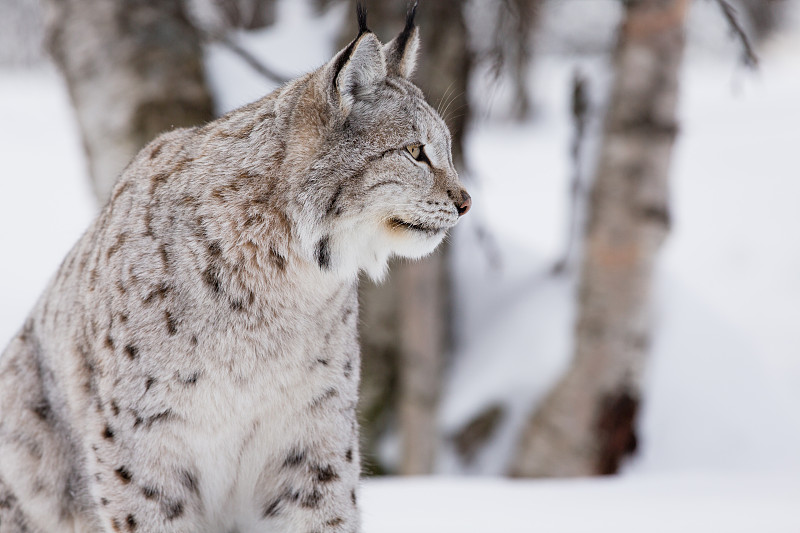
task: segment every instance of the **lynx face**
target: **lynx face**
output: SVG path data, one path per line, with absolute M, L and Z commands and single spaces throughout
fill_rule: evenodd
M 324 117 L 317 130 L 323 132 L 317 143 L 316 160 L 311 169 L 309 181 L 326 194 L 304 197 L 296 212 L 303 222 L 296 226 L 309 230 L 300 237 L 308 253 L 316 257 L 320 265 L 348 275 L 363 269 L 373 278 L 381 279 L 390 256 L 417 258 L 430 254 L 471 205 L 470 196 L 461 185 L 452 162 L 450 134 L 444 122 L 425 100 L 421 91 L 407 79 L 413 69 L 418 32 L 412 28 L 384 47 L 368 29 L 317 73 L 316 91 L 328 90 L 327 108 L 315 112 Z
M 386 79 L 376 91 L 376 101 L 355 106 L 351 114 L 354 134 L 361 138 L 360 145 L 369 146 L 368 163 L 363 172 L 342 188 L 340 229 L 354 228 L 353 240 L 371 248 L 375 256 L 360 259 L 382 269 L 389 255 L 418 258 L 431 253 L 470 205 L 469 196 L 460 184 L 452 161 L 449 132 L 443 121 L 425 101 L 421 91 L 405 79 Z

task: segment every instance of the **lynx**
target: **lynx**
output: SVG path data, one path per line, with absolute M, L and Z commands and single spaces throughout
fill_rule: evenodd
M 328 63 L 259 100 L 202 127 L 166 132 L 143 149 L 121 176 L 110 201 L 69 254 L 20 331 L 0 358 L 0 533 L 125 531 L 158 532 L 358 532 L 359 449 L 356 407 L 360 360 L 356 334 L 358 272 L 381 279 L 390 255 L 418 258 L 430 253 L 472 204 L 453 167 L 448 128 L 408 78 L 414 69 L 418 38 L 413 8 L 400 35 L 384 46 L 367 28 L 365 11 L 358 9 L 359 35 Z

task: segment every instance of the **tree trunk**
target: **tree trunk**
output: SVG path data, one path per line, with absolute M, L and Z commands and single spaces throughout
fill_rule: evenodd
M 66 79 L 81 131 L 94 191 L 100 205 L 106 201 L 119 174 L 141 147 L 161 132 L 172 128 L 198 125 L 213 118 L 212 101 L 205 83 L 200 42 L 196 29 L 188 22 L 182 0 L 47 0 L 47 38 L 50 51 Z
M 388 280 L 379 286 L 365 280 L 361 285 L 360 293 L 362 321 L 360 331 L 363 361 L 360 411 L 365 425 L 363 433 L 365 468 L 368 472 L 386 472 L 387 467 L 378 463 L 377 444 L 392 422 L 396 422 L 401 440 L 401 454 L 397 472 L 404 474 L 423 474 L 432 472 L 438 436 L 435 424 L 446 354 L 449 347 L 449 269 L 447 248 L 443 244 L 433 256 L 418 262 L 394 262 Z M 434 107 L 439 106 L 452 134 L 453 159 L 458 169 L 463 169 L 463 140 L 469 118 L 468 82 L 472 61 L 461 2 L 456 0 L 438 0 L 419 5 L 417 17 L 421 40 L 421 50 L 414 79 Z M 404 2 L 370 2 L 367 25 L 386 43 L 402 30 L 406 6 Z M 357 32 L 352 24 L 343 31 L 343 43 L 349 42 Z M 348 17 L 348 23 L 353 24 L 356 18 Z M 355 12 L 355 1 L 351 1 L 351 10 Z
M 669 229 L 668 172 L 676 130 L 676 107 L 679 71 L 684 45 L 684 24 L 689 0 L 628 0 L 615 55 L 615 79 L 604 126 L 604 136 L 590 202 L 579 293 L 579 307 L 573 364 L 527 424 L 511 468 L 513 476 L 577 476 L 616 473 L 623 458 L 636 448 L 635 424 L 641 397 L 640 379 L 651 334 L 648 317 L 652 279 L 657 252 Z

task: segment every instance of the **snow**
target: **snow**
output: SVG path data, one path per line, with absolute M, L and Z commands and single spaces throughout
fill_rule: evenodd
M 787 533 L 800 531 L 800 514 L 796 511 L 800 498 L 800 485 L 796 478 L 769 476 L 711 476 L 700 473 L 684 473 L 634 478 L 524 481 L 493 478 L 401 478 L 366 481 L 361 496 L 364 531 L 376 533 L 535 533 L 672 533 L 679 532 L 750 533 L 756 532 Z
M 795 152 L 800 118 L 800 44 L 796 31 L 778 35 L 763 54 L 761 69 L 755 74 L 744 72 L 703 46 L 690 46 L 685 63 L 680 110 L 680 129 L 672 175 L 673 228 L 661 255 L 653 310 L 656 333 L 646 374 L 640 452 L 625 471 L 634 476 L 680 469 L 711 468 L 721 471 L 800 471 L 800 333 L 797 303 L 800 299 L 800 184 Z M 533 76 L 537 83 L 537 120 L 515 127 L 480 114 L 466 147 L 472 174 L 480 178 L 474 193 L 475 216 L 466 220 L 454 240 L 455 289 L 458 345 L 441 409 L 441 429 L 448 438 L 489 405 L 499 403 L 508 409 L 499 431 L 472 464 L 463 464 L 446 437 L 438 467 L 440 473 L 504 474 L 524 418 L 555 381 L 569 361 L 574 314 L 575 272 L 561 280 L 547 273 L 562 251 L 567 206 L 569 129 L 567 97 L 575 65 L 589 73 L 593 91 L 606 85 L 596 62 L 587 62 L 587 57 L 549 56 L 538 58 Z M 503 270 L 489 269 L 476 235 L 478 225 L 493 235 L 501 254 Z M 503 88 L 490 93 L 503 107 Z
M 20 328 L 27 313 L 34 304 L 70 248 L 85 230 L 93 217 L 94 209 L 77 127 L 64 84 L 52 67 L 33 70 L 5 70 L 0 73 L 0 198 L 0 319 L 0 345 L 4 348 L 15 332 Z
M 590 74 L 596 111 L 607 83 L 603 57 L 552 55 L 538 58 L 532 77 L 536 85 L 535 120 L 517 125 L 501 120 L 506 88 L 485 83 L 476 94 L 477 118 L 467 144 L 469 188 L 476 206 L 453 237 L 457 340 L 440 413 L 443 441 L 437 471 L 447 477 L 366 480 L 362 496 L 365 531 L 509 532 L 639 532 L 643 531 L 800 532 L 800 311 L 800 184 L 796 154 L 800 115 L 800 24 L 795 24 L 774 39 L 763 53 L 761 71 L 754 76 L 734 67 L 735 56 L 693 45 L 686 60 L 681 103 L 681 134 L 676 148 L 672 182 L 674 228 L 661 254 L 654 313 L 656 336 L 646 374 L 640 454 L 614 479 L 513 481 L 494 477 L 465 477 L 458 474 L 503 474 L 524 419 L 569 362 L 574 314 L 575 272 L 557 279 L 548 272 L 562 250 L 566 219 L 570 131 L 567 96 L 574 66 Z M 0 347 L 11 338 L 62 259 L 95 214 L 79 137 L 64 84 L 52 67 L 0 72 Z M 316 67 L 330 56 L 340 9 L 315 17 L 302 2 L 280 2 L 278 27 L 236 38 L 277 71 L 291 75 Z M 210 47 L 206 66 L 222 112 L 260 96 L 275 86 L 253 74 L 225 49 Z M 508 408 L 498 432 L 471 465 L 465 465 L 453 452 L 449 437 L 492 402 Z M 487 232 L 500 256 L 500 267 L 493 266 L 479 231 Z

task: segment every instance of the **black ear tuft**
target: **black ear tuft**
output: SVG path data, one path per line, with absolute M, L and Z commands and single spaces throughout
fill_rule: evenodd
M 370 31 L 367 26 L 367 11 L 365 6 L 362 1 L 358 1 L 356 7 L 358 24 L 359 28 L 359 36 L 365 33 Z
M 415 27 L 414 21 L 418 4 L 418 0 L 414 0 L 413 4 L 410 4 L 406 16 L 405 27 L 397 38 L 398 44 L 398 48 L 403 51 L 411 34 Z
M 410 5 L 407 12 L 406 21 L 405 25 L 404 32 L 409 32 L 414 26 L 414 21 L 416 13 L 417 8 L 419 3 L 418 0 L 415 0 L 412 5 Z

